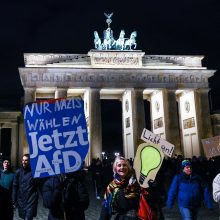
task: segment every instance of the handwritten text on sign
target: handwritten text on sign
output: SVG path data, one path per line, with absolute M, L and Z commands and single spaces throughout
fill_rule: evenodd
M 205 139 L 202 139 L 203 148 L 205 153 L 206 157 L 210 158 L 211 157 L 220 156 L 220 136 L 216 136 L 214 137 L 209 138 Z
M 174 145 L 173 145 L 165 140 L 161 138 L 157 135 L 156 135 L 150 131 L 144 128 L 142 133 L 141 138 L 142 140 L 148 142 L 146 141 L 151 141 L 151 142 L 156 144 L 160 146 L 164 154 L 170 157 L 171 157 L 174 149 Z
M 50 100 L 37 103 L 38 102 L 27 104 L 24 109 L 24 114 L 25 124 L 30 153 L 32 172 L 34 177 L 44 177 L 62 173 L 67 173 L 76 171 L 80 168 L 89 148 L 88 137 L 85 117 L 84 112 L 84 102 L 79 98 L 69 98 L 67 99 L 62 99 Z

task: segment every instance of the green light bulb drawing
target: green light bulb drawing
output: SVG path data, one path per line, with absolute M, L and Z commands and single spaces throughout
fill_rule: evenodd
M 141 162 L 141 167 L 139 181 L 140 184 L 144 184 L 143 183 L 145 179 L 148 175 L 151 170 L 155 169 L 160 165 L 161 161 L 161 155 L 159 151 L 159 150 L 152 146 L 149 145 L 145 147 L 141 150 L 140 156 Z

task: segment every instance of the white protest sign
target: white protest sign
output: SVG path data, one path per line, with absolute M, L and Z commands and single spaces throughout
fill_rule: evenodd
M 204 150 L 206 157 L 210 158 L 211 157 L 220 156 L 220 136 L 216 136 L 214 137 L 209 138 L 205 139 L 202 139 L 202 142 Z
M 141 139 L 146 142 L 150 142 L 149 141 L 156 144 L 160 146 L 164 154 L 170 157 L 171 157 L 174 150 L 174 145 L 168 142 L 157 135 L 148 130 L 144 128 L 141 136 Z

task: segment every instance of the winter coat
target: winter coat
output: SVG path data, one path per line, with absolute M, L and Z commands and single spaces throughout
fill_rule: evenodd
M 12 190 L 12 186 L 14 175 L 14 173 L 10 171 L 7 170 L 3 171 L 5 170 L 0 170 L 0 185 L 5 188 L 11 191 Z
M 110 220 L 112 216 L 113 215 L 114 215 L 113 219 L 116 220 L 134 220 L 138 219 L 137 216 L 137 212 L 139 204 L 139 192 L 140 188 L 139 185 L 134 178 L 133 178 L 129 179 L 134 181 L 119 181 L 115 178 L 108 186 L 105 195 L 105 199 L 103 204 L 102 207 L 100 215 L 99 220 Z
M 0 219 L 3 220 L 13 220 L 13 210 L 11 198 L 11 194 L 9 190 L 5 188 L 0 185 Z
M 16 171 L 13 183 L 13 187 L 12 194 L 13 203 L 18 206 L 19 217 L 24 219 L 26 217 L 24 216 L 36 217 L 37 213 L 38 196 L 37 187 L 37 179 L 34 179 L 32 175 L 30 167 L 26 169 L 21 168 Z
M 113 219 L 116 220 L 136 220 L 138 219 L 137 214 L 137 210 L 139 203 L 139 197 L 132 199 L 127 199 L 124 194 L 123 189 L 119 189 L 117 194 L 117 208 L 116 206 L 117 213 L 114 213 L 114 215 Z M 108 212 L 108 210 L 104 207 L 106 206 L 102 206 L 101 212 L 100 215 L 99 220 L 107 220 L 111 219 L 111 217 Z
M 210 209 L 214 207 L 213 206 L 212 199 L 207 186 L 203 183 L 202 182 L 201 178 L 197 175 L 193 175 L 193 174 L 189 176 L 182 172 L 182 173 L 175 176 L 173 180 L 170 188 L 168 194 L 168 198 L 167 205 L 169 209 L 173 206 L 176 195 L 178 195 L 178 203 L 179 207 L 190 208 L 198 208 L 201 206 L 201 202 L 204 200 L 205 205 Z
M 213 183 L 213 199 L 220 204 L 220 173 L 214 178 Z
M 65 210 L 65 215 L 67 220 L 74 219 L 81 220 L 85 220 L 85 216 L 84 211 L 88 208 L 89 204 L 89 195 L 85 185 L 80 171 L 75 173 L 67 174 L 62 177 L 59 175 L 50 177 L 46 179 L 42 186 L 42 194 L 44 207 L 48 208 L 50 211 L 50 220 L 57 219 L 63 219 Z
M 48 220 L 60 220 L 64 219 L 64 214 L 62 200 L 62 187 L 59 179 L 58 176 L 51 176 L 53 177 L 48 177 L 41 180 L 43 181 L 42 183 L 41 192 L 43 200 L 43 205 L 44 207 L 49 209 L 49 213 Z

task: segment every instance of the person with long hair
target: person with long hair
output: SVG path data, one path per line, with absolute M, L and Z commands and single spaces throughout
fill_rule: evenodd
M 115 220 L 133 220 L 138 219 L 137 214 L 139 203 L 140 187 L 135 178 L 133 170 L 130 165 L 127 159 L 123 157 L 119 156 L 114 159 L 113 167 L 114 179 L 108 185 L 104 196 L 104 200 L 101 211 L 100 215 L 99 220 L 110 220 L 113 215 Z

